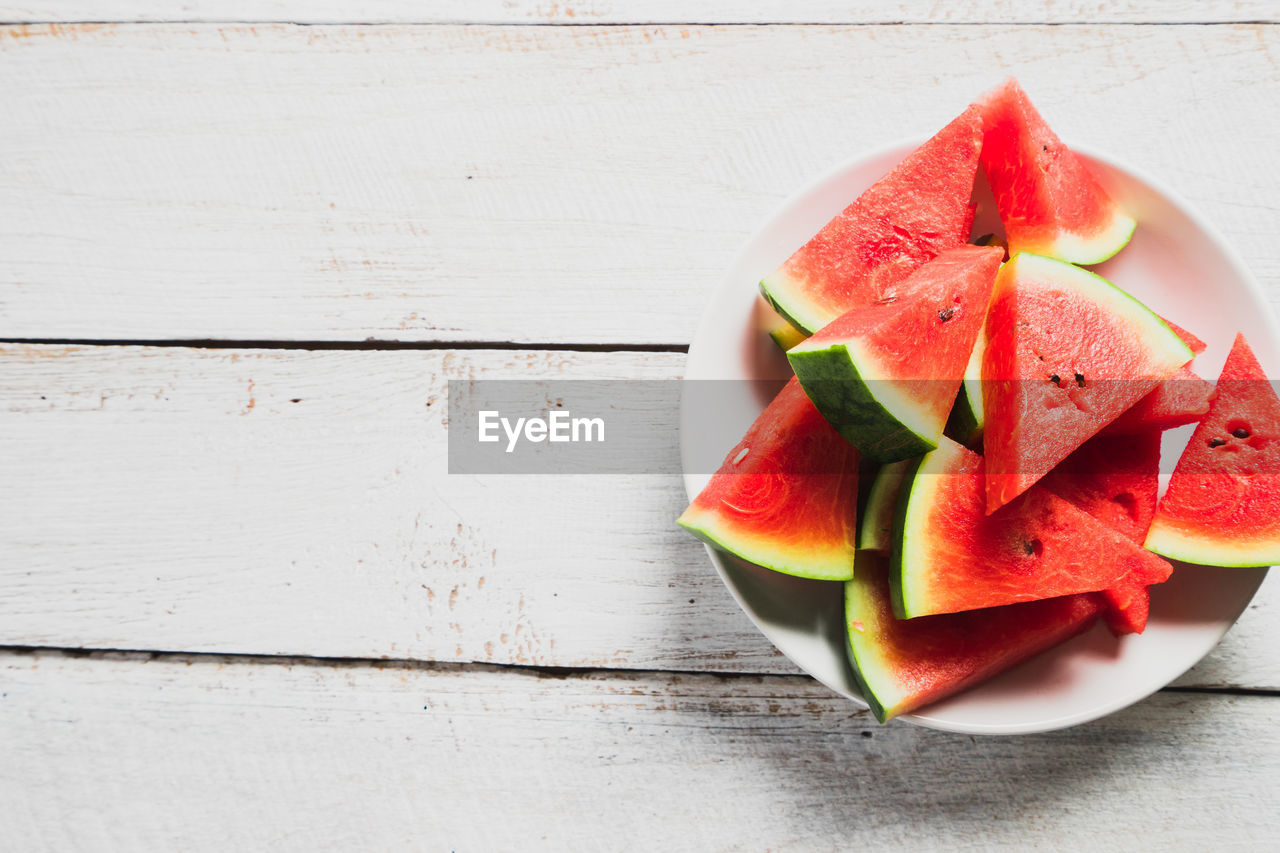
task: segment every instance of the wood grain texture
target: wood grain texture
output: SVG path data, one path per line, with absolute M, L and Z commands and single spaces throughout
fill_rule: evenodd
M 677 378 L 684 359 L 678 354 L 468 351 L 318 352 L 3 345 L 0 358 L 0 452 L 6 463 L 5 489 L 0 490 L 0 643 L 10 644 L 490 662 L 539 665 L 784 673 L 796 671 L 755 629 L 728 596 L 699 544 L 672 523 L 686 503 L 676 476 L 467 476 L 446 474 L 444 404 L 447 378 Z M 1280 595 L 1271 582 L 1216 652 L 1178 683 L 1185 685 L 1280 689 L 1280 664 L 1266 650 L 1280 645 Z
M 447 378 L 677 378 L 684 358 L 678 354 L 219 351 L 3 346 L 1 392 L 9 416 L 0 423 L 6 478 L 0 522 L 3 640 L 14 643 L 517 662 L 574 665 L 689 665 L 706 653 L 761 666 L 772 654 L 724 593 L 700 546 L 673 524 L 685 504 L 676 476 L 465 476 L 446 473 Z
M 8 118 L 0 142 L 0 337 L 93 339 L 384 340 L 683 344 L 689 341 L 711 290 L 748 234 L 792 191 L 854 154 L 934 131 L 985 88 L 1016 73 L 1062 135 L 1138 165 L 1184 195 L 1220 228 L 1273 296 L 1280 299 L 1280 176 L 1269 146 L 1240 143 L 1274 136 L 1277 28 L 1265 25 L 1185 26 L 726 27 L 232 26 L 180 25 L 6 27 L 0 31 L 0 110 Z
M 0 7 L 0 20 L 7 22 L 116 21 L 363 23 L 476 23 L 487 24 L 808 23 L 833 24 L 893 23 L 1202 23 L 1273 21 L 1280 19 L 1274 4 L 1265 0 L 1136 0 L 1120 4 L 1089 0 L 893 0 L 887 2 L 822 0 L 774 0 L 746 3 L 723 0 L 554 0 L 435 0 L 426 4 L 409 0 L 367 0 L 356 7 L 338 0 L 272 0 L 248 3 L 219 0 L 188 0 L 179 5 L 149 0 L 46 0 L 39 2 L 8 3 Z
M 895 723 L 884 727 L 805 679 L 640 674 L 558 678 L 526 672 L 242 661 L 1 655 L 0 660 L 0 822 L 13 849 L 462 849 L 644 850 L 1021 849 L 1087 837 L 1089 850 L 1265 848 L 1274 838 L 1274 814 L 1280 806 L 1280 743 L 1274 736 L 1274 698 L 1165 693 L 1094 724 L 1046 736 L 973 739 Z

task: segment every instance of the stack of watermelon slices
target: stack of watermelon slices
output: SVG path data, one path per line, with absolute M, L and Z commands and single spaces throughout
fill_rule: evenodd
M 773 334 L 796 373 L 678 521 L 709 544 L 782 573 L 844 582 L 849 657 L 864 696 L 881 722 L 973 685 L 1085 630 L 1101 617 L 1117 636 L 1144 631 L 1151 587 L 1171 576 L 1168 558 L 1221 566 L 1271 565 L 1280 559 L 1280 402 L 1242 336 L 1237 338 L 1216 388 L 1187 366 L 1205 344 L 1084 266 L 1106 260 L 1127 245 L 1135 226 L 1080 159 L 1059 140 L 1013 79 L 985 95 L 848 206 L 760 285 L 780 316 Z M 1005 235 L 971 242 L 973 186 L 980 167 L 991 187 Z M 1198 424 L 1162 498 L 1157 500 L 1161 432 L 1188 423 Z M 856 523 L 859 464 L 879 464 Z

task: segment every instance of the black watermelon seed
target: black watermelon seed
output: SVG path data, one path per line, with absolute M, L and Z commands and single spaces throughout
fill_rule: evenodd
M 1077 386 L 1082 388 L 1085 387 L 1085 378 L 1082 373 L 1076 372 L 1074 376 Z
M 1244 439 L 1250 437 L 1250 433 L 1246 428 L 1241 427 L 1233 430 L 1233 436 L 1240 439 Z
M 1051 383 L 1056 385 L 1060 384 L 1061 380 L 1060 376 L 1056 374 L 1052 374 L 1050 378 Z
M 939 320 L 945 322 L 952 318 L 955 312 L 954 307 L 950 307 L 938 312 Z
M 1208 441 L 1208 445 L 1210 448 L 1214 448 L 1225 445 L 1226 443 L 1225 439 L 1217 438 L 1213 438 Z

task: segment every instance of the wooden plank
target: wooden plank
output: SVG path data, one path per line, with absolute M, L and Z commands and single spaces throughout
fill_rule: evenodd
M 676 476 L 467 476 L 446 474 L 443 414 L 447 378 L 677 378 L 684 358 L 676 354 L 530 352 L 217 350 L 4 345 L 0 358 L 0 457 L 5 459 L 5 488 L 0 491 L 0 644 L 232 652 L 523 664 L 784 673 L 797 671 L 760 636 L 724 590 L 700 545 L 673 525 L 686 500 Z M 1280 645 L 1280 590 L 1271 582 L 1220 648 L 1180 684 L 1280 689 L 1280 662 L 1264 651 Z
M 1096 723 L 1052 735 L 973 739 L 895 723 L 883 727 L 808 679 L 639 674 L 560 678 L 525 672 L 356 665 L 334 666 L 163 657 L 151 661 L 2 655 L 0 659 L 0 823 L 14 849 L 443 849 L 796 849 L 1025 849 L 1088 836 L 1096 849 L 1263 848 L 1273 840 L 1280 790 L 1280 742 L 1273 736 L 1277 698 L 1164 693 Z
M 677 476 L 465 476 L 446 473 L 446 381 L 450 378 L 678 378 L 683 355 L 525 352 L 324 352 L 3 346 L 0 393 L 10 414 L 0 425 L 7 486 L 0 495 L 0 643 L 541 663 L 574 666 L 705 665 L 717 657 L 744 667 L 765 666 L 774 654 L 728 598 L 699 545 L 673 525 L 685 502 Z
M 732 3 L 725 0 L 556 0 L 434 0 L 430 5 L 403 0 L 372 0 L 355 7 L 337 0 L 273 0 L 251 3 L 190 0 L 178 6 L 153 0 L 47 0 L 10 4 L 0 7 L 0 20 L 8 22 L 122 21 L 360 23 L 581 24 L 715 23 L 773 24 L 778 23 L 857 24 L 876 23 L 1202 23 L 1278 21 L 1275 4 L 1262 0 L 1141 0 L 1120 4 L 1083 0 L 950 0 L 898 0 L 891 2 L 821 0 Z
M 1139 165 L 1191 200 L 1234 244 L 1275 300 L 1280 297 L 1280 174 L 1266 144 L 1277 109 L 1277 29 L 1269 26 L 753 27 L 222 26 L 178 25 L 9 27 L 0 31 L 0 109 L 8 119 L 0 144 L 0 335 L 6 338 L 481 341 L 680 344 L 689 342 L 709 294 L 750 232 L 792 191 L 853 155 L 935 130 L 982 90 L 1015 71 L 1062 135 Z M 1064 55 L 1075 57 L 1071 75 L 1060 72 Z

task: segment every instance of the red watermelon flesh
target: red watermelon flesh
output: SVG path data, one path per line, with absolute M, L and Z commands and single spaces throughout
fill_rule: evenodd
M 1128 634 L 1141 634 L 1145 629 L 1150 615 L 1150 592 L 1148 586 L 1137 582 L 1125 583 L 1101 593 L 1106 606 L 1103 616 L 1110 631 L 1118 637 Z
M 1041 480 L 1040 485 L 1128 537 L 1135 544 L 1142 546 L 1156 509 L 1159 480 L 1160 432 L 1152 431 L 1133 435 L 1099 435 L 1089 440 Z M 1104 616 L 1114 634 L 1140 633 L 1144 630 L 1149 608 L 1149 589 L 1142 582 L 1123 582 L 1102 592 L 1108 606 Z
M 897 285 L 917 268 L 945 250 L 968 242 L 975 209 L 970 205 L 982 136 L 981 115 L 971 107 L 911 154 L 828 223 L 778 269 L 760 282 L 763 294 L 791 324 L 807 332 L 815 332 L 853 307 L 868 305 L 892 295 Z
M 1207 344 L 1195 335 L 1167 318 L 1163 318 L 1165 322 L 1189 348 L 1195 357 L 1201 354 L 1207 349 Z
M 1075 263 L 1094 264 L 1109 258 L 1129 241 L 1135 222 L 1119 209 L 1084 162 L 1061 142 L 1037 111 L 1016 81 L 1011 79 L 979 100 L 983 112 L 984 128 L 981 162 L 1006 231 L 1010 255 L 1028 251 Z
M 789 351 L 787 357 L 806 392 L 821 412 L 867 458 L 888 463 L 920 455 L 936 446 L 983 322 L 1002 253 L 998 248 L 967 245 L 945 251 L 903 280 L 896 295 L 877 304 L 853 308 Z
M 1103 430 L 1103 434 L 1120 435 L 1165 430 L 1200 420 L 1208 410 L 1214 391 L 1213 384 L 1203 379 L 1188 367 L 1184 366 L 1131 407 Z
M 705 488 L 677 521 L 701 540 L 751 562 L 787 574 L 827 580 L 847 580 L 852 576 L 856 531 L 856 513 L 859 454 L 825 421 L 793 377 L 735 446 Z
M 895 611 L 902 618 L 962 611 L 1113 588 L 1124 582 L 1160 583 L 1170 575 L 1170 564 L 1138 546 L 1124 534 L 1038 485 L 993 514 L 985 514 L 985 477 L 982 457 L 944 437 L 937 450 L 925 455 L 904 483 L 894 541 L 892 584 Z
M 1204 419 L 1199 423 L 1177 463 L 1146 540 L 1147 547 L 1170 558 L 1210 565 L 1235 566 L 1260 566 L 1280 563 L 1280 401 L 1244 337 L 1238 334 L 1216 386 L 1216 395 Z
M 846 584 L 846 622 L 849 653 L 862 694 L 881 723 L 979 683 L 1088 629 L 1102 607 L 1094 594 L 1067 596 L 989 609 L 900 620 L 893 617 L 887 569 L 883 560 L 860 557 L 854 579 Z
M 988 510 L 993 512 L 1023 492 L 1088 439 L 1144 397 L 1192 358 L 1190 350 L 1158 316 L 1124 292 L 1100 277 L 1078 267 L 1036 255 L 1020 254 L 1005 264 L 998 274 L 985 328 L 986 342 L 983 358 L 984 451 L 987 461 Z
M 1172 377 L 1157 387 L 1102 431 L 1107 434 L 1133 434 L 1157 430 L 1165 430 L 1200 420 L 1207 411 L 1214 392 L 1213 385 L 1200 377 L 1186 365 L 1176 371 Z M 1193 334 L 1166 319 L 1166 323 L 1188 347 L 1195 356 L 1206 350 L 1206 344 Z

